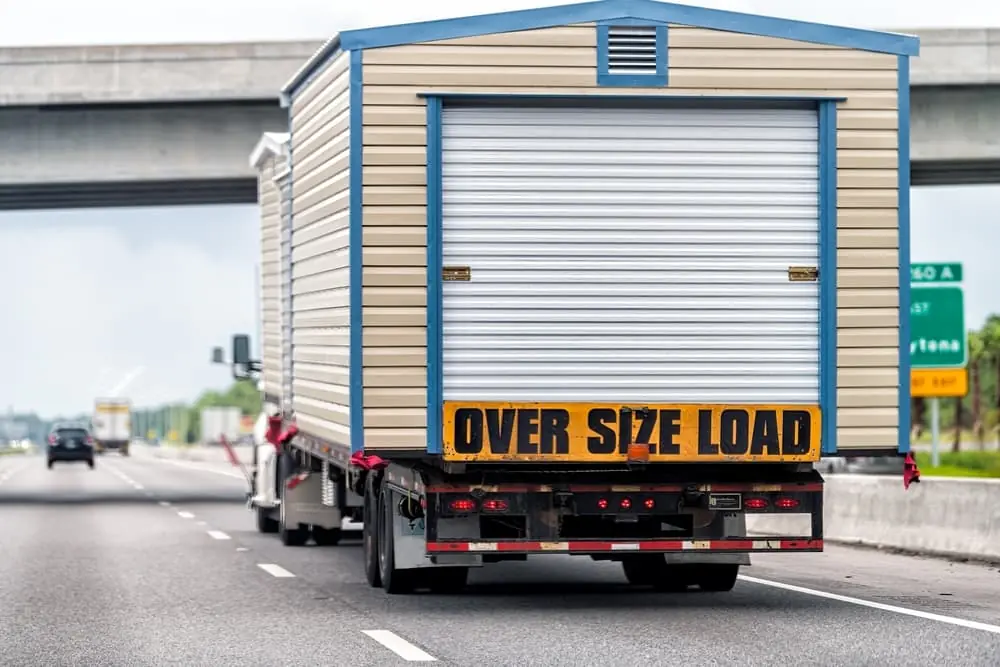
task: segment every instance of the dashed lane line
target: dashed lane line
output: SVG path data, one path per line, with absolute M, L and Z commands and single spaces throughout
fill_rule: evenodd
M 224 532 L 216 530 L 209 530 L 207 532 L 209 536 L 216 540 L 231 540 L 230 536 Z
M 149 460 L 172 465 L 183 468 L 202 472 L 220 475 L 245 481 L 245 476 L 239 473 L 211 468 L 194 463 L 182 461 L 178 461 L 166 459 L 149 459 Z
M 194 518 L 194 514 L 190 512 L 184 511 L 178 511 L 177 514 L 180 518 L 187 519 L 192 519 Z
M 437 659 L 413 644 L 392 632 L 387 630 L 365 630 L 363 633 L 383 646 L 402 658 L 407 661 L 426 662 L 438 661 Z
M 259 568 L 277 578 L 293 578 L 296 576 L 287 570 L 276 564 L 264 563 L 258 563 Z

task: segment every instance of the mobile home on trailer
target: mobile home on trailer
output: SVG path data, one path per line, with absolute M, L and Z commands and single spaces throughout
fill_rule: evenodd
M 344 32 L 330 40 L 287 84 L 288 134 L 264 136 L 250 160 L 259 169 L 262 221 L 263 392 L 274 415 L 269 444 L 260 448 L 254 497 L 261 529 L 279 531 L 287 544 L 304 543 L 315 525 L 326 544 L 345 513 L 364 519 L 368 580 L 391 591 L 461 587 L 470 566 L 537 553 L 570 553 L 621 561 L 630 582 L 728 591 L 751 551 L 821 551 L 823 479 L 813 467 L 821 456 L 907 454 L 909 447 L 908 279 L 909 249 L 909 59 L 918 53 L 918 38 L 642 0 L 604 1 Z M 747 537 L 748 513 L 808 513 L 812 531 L 768 540 Z

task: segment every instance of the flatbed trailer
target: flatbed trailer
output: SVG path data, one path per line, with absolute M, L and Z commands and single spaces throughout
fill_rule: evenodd
M 344 32 L 321 48 L 281 92 L 290 117 L 286 133 L 266 133 L 250 158 L 260 175 L 262 359 L 251 360 L 247 336 L 233 338 L 234 374 L 260 378 L 266 408 L 258 427 L 250 500 L 261 531 L 278 533 L 286 545 L 338 544 L 344 519 L 362 521 L 367 580 L 389 592 L 460 590 L 471 567 L 543 554 L 571 554 L 621 562 L 629 583 L 665 589 L 730 590 L 753 552 L 814 552 L 823 550 L 823 479 L 814 466 L 822 456 L 906 456 L 905 484 L 917 477 L 909 452 L 909 58 L 919 52 L 917 38 L 640 0 L 607 1 Z M 774 514 L 806 517 L 796 534 L 752 535 L 747 520 Z

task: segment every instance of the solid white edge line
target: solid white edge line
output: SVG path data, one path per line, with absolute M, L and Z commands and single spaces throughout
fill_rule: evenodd
M 1000 626 L 949 616 L 901 607 L 798 586 L 744 575 L 740 575 L 739 579 L 747 582 L 826 599 L 847 603 L 899 614 L 992 633 L 1000 635 Z
M 227 540 L 231 539 L 229 535 L 221 531 L 215 530 L 207 531 L 208 535 L 214 539 L 219 540 Z
M 437 659 L 413 644 L 392 632 L 387 630 L 365 630 L 363 633 L 383 646 L 407 661 L 419 661 L 424 662 L 437 661 Z
M 295 575 L 277 564 L 261 563 L 257 565 L 259 568 L 277 578 L 294 578 Z

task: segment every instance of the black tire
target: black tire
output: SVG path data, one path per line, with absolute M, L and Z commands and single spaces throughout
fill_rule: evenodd
M 461 592 L 466 588 L 468 579 L 469 571 L 469 567 L 446 567 L 430 569 L 426 571 L 428 586 L 431 592 L 435 594 L 456 594 Z
M 366 578 L 370 586 L 374 588 L 380 588 L 382 584 L 379 568 L 378 550 L 379 546 L 378 534 L 379 514 L 378 508 L 379 486 L 374 474 L 369 473 L 366 478 L 363 508 L 363 554 Z
M 54 465 L 54 461 L 50 459 L 48 460 L 47 461 L 47 467 L 48 469 L 52 469 Z
M 91 469 L 94 469 L 95 467 L 95 461 L 92 459 L 88 459 L 90 460 L 87 460 L 88 467 Z
M 650 586 L 659 592 L 683 592 L 693 583 L 691 566 L 667 564 L 665 556 L 661 554 L 641 554 L 625 557 L 622 561 L 623 571 L 629 583 L 636 586 Z
M 400 570 L 396 568 L 394 560 L 393 506 L 392 499 L 392 492 L 385 488 L 379 496 L 378 546 L 378 558 L 379 572 L 382 583 L 382 588 L 390 595 L 409 593 L 413 591 L 415 582 L 414 572 L 407 570 Z
M 695 578 L 697 584 L 702 591 L 711 592 L 729 592 L 734 588 L 739 572 L 739 564 L 713 564 L 699 566 Z
M 279 528 L 279 522 L 271 516 L 268 508 L 255 507 L 256 517 L 256 524 L 258 532 L 268 534 L 273 534 L 278 532 Z
M 341 528 L 335 528 L 329 529 L 318 526 L 312 526 L 312 538 L 317 546 L 336 546 L 340 541 L 342 536 L 342 532 Z

